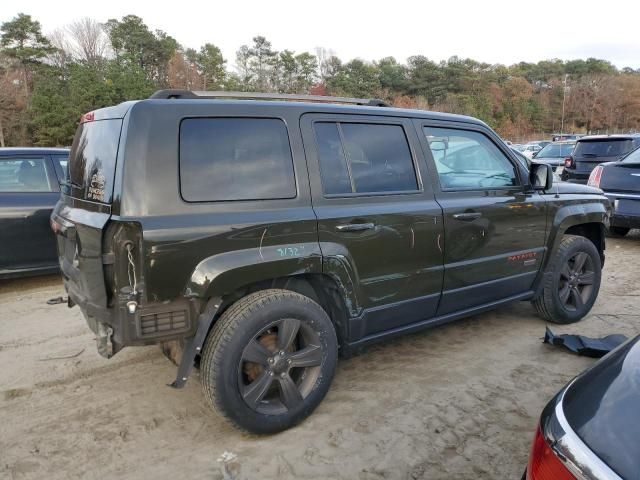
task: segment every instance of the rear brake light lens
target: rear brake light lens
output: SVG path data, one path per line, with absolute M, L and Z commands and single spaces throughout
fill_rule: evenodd
M 588 181 L 587 185 L 590 186 L 599 188 L 603 171 L 603 167 L 601 166 L 596 166 L 592 171 L 588 180 Z
M 80 123 L 86 123 L 94 121 L 95 117 L 95 112 L 93 111 L 85 113 L 81 116 Z
M 560 460 L 547 443 L 541 431 L 538 426 L 531 449 L 526 476 L 526 480 L 577 480 Z
M 573 166 L 573 158 L 570 156 L 565 158 L 564 163 L 565 168 L 572 168 Z

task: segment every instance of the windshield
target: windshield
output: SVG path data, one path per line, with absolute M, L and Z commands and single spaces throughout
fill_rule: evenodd
M 581 141 L 576 144 L 574 155 L 579 156 L 608 157 L 613 157 L 625 154 L 633 149 L 633 141 L 630 139 L 609 139 L 607 140 Z
M 574 144 L 548 144 L 537 154 L 536 158 L 562 158 L 568 156 L 572 151 L 574 147 Z

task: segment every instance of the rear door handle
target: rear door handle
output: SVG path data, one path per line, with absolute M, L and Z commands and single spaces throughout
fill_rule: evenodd
M 335 227 L 337 231 L 344 232 L 355 232 L 373 229 L 376 225 L 373 223 L 359 223 L 355 224 L 349 224 L 339 225 Z
M 459 220 L 467 221 L 476 219 L 481 217 L 483 213 L 477 212 L 465 212 L 463 213 L 453 214 L 453 218 Z

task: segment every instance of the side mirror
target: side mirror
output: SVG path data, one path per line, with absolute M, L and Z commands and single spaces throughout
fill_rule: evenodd
M 553 171 L 552 167 L 546 164 L 538 163 L 532 163 L 530 169 L 530 173 L 529 177 L 531 186 L 535 190 L 548 190 L 552 187 L 553 181 Z

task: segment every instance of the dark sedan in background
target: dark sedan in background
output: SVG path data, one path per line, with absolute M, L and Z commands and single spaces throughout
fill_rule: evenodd
M 611 213 L 608 219 L 608 226 L 609 233 L 615 236 L 625 236 L 632 228 L 640 228 L 640 147 L 619 161 L 603 164 L 596 167 L 589 178 L 588 185 L 602 189 L 611 201 Z
M 51 230 L 49 222 L 50 214 L 60 195 L 60 181 L 66 177 L 66 172 L 69 150 L 60 148 L 0 148 L 0 279 L 35 274 L 55 272 L 58 268 L 55 236 Z
M 555 396 L 543 411 L 537 431 L 535 435 L 525 476 L 527 480 L 635 480 L 640 479 L 640 337 L 636 337 L 617 348 L 575 379 Z
M 572 152 L 575 145 L 575 141 L 567 141 L 565 142 L 558 142 L 550 143 L 545 146 L 533 156 L 533 160 L 537 163 L 544 163 L 550 165 L 554 170 L 554 172 L 560 175 L 563 171 L 565 160 Z
M 593 169 L 598 165 L 607 162 L 618 160 L 637 148 L 640 147 L 640 135 L 632 134 L 628 135 L 606 135 L 588 136 L 578 139 L 571 155 L 566 158 L 564 168 L 561 179 L 569 182 L 586 184 Z

